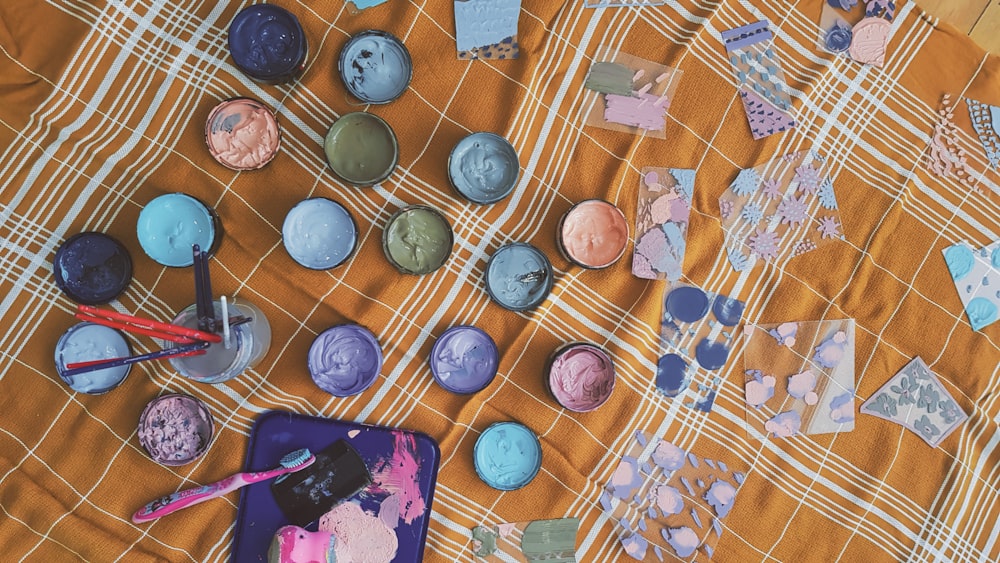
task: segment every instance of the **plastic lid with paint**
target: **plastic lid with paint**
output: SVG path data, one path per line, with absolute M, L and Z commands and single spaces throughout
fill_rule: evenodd
M 383 250 L 388 261 L 400 272 L 415 275 L 423 275 L 435 271 L 447 262 L 453 247 L 453 233 L 447 218 L 440 212 L 428 206 L 412 205 L 398 210 L 389 220 L 383 232 L 382 242 Z
M 95 395 L 103 394 L 119 386 L 130 372 L 131 365 L 102 369 L 72 376 L 66 376 L 66 365 L 71 363 L 113 359 L 132 356 L 131 346 L 123 333 L 115 329 L 84 321 L 71 327 L 58 339 L 55 350 L 55 364 L 59 375 L 68 386 L 78 392 Z
M 364 102 L 374 104 L 383 104 L 393 101 L 405 92 L 412 78 L 412 62 L 408 50 L 398 38 L 386 32 L 378 30 L 367 30 L 359 33 L 351 37 L 341 50 L 338 62 L 338 70 L 345 86 L 352 95 Z
M 615 385 L 616 377 L 614 366 L 610 356 L 601 348 L 593 344 L 579 342 L 563 345 L 556 350 L 549 362 L 545 382 L 548 390 L 560 405 L 574 412 L 591 412 L 605 403 L 611 396 Z
M 448 164 L 449 181 L 458 193 L 473 203 L 486 204 L 496 203 L 509 195 L 517 185 L 520 169 L 518 156 L 513 146 L 504 138 L 491 132 L 476 132 L 465 137 L 456 144 L 449 155 Z
M 337 397 L 347 397 L 361 393 L 371 386 L 379 375 L 383 362 L 383 354 L 376 337 L 371 331 L 359 325 L 353 324 L 345 324 L 332 327 L 319 334 L 313 342 L 308 353 L 308 368 L 315 383 L 323 390 Z
M 458 325 L 448 329 L 439 337 L 431 349 L 430 366 L 435 381 L 443 388 L 453 393 L 462 394 L 469 394 L 477 392 L 488 386 L 496 376 L 499 360 L 499 352 L 493 340 L 487 333 L 476 327 L 463 325 Z
M 341 204 L 325 198 L 311 198 L 300 201 L 286 215 L 282 228 L 282 241 L 287 252 L 297 263 L 309 269 L 324 270 L 336 267 L 347 261 L 353 254 L 356 249 L 358 240 L 356 223 L 348 210 Z
M 387 179 L 395 169 L 398 162 L 399 154 L 397 139 L 390 125 L 376 115 L 364 112 L 352 112 L 344 115 L 331 126 L 325 138 L 324 149 L 328 163 L 335 174 L 344 181 L 355 186 L 363 187 L 377 184 Z
M 525 426 L 516 422 L 499 422 L 491 425 L 477 439 L 473 453 L 475 469 L 481 480 L 490 487 L 504 491 L 516 490 L 525 486 L 535 477 L 540 469 L 542 460 L 542 451 L 540 443 L 535 433 Z
M 129 253 L 119 241 L 103 233 L 91 232 L 83 232 L 70 237 L 57 249 L 53 263 L 53 272 L 56 284 L 66 295 L 76 302 L 89 305 L 97 305 L 110 302 L 124 292 L 132 278 L 132 261 Z
M 308 49 L 308 44 L 304 30 L 295 15 L 275 4 L 255 4 L 247 7 L 237 13 L 229 27 L 228 40 L 229 51 L 237 67 L 254 80 L 267 83 L 279 83 L 294 80 L 304 70 Z
M 494 302 L 506 309 L 514 311 L 527 311 L 535 308 L 545 301 L 552 289 L 554 282 L 552 266 L 545 254 L 535 247 L 527 243 L 515 242 L 500 247 L 490 258 L 487 264 L 485 275 L 485 285 L 487 293 Z
M 249 98 L 234 98 L 222 102 L 213 108 L 206 122 L 205 136 L 210 153 L 221 165 L 234 170 L 255 170 L 263 167 L 275 157 L 279 149 L 281 136 L 279 127 L 274 113 L 260 102 Z
M 629 228 L 623 212 L 611 203 L 598 199 L 583 200 L 572 206 L 562 217 L 559 224 L 557 234 L 558 247 L 565 257 L 574 264 L 589 269 L 601 269 L 609 267 L 616 262 L 624 255 L 629 239 Z
M 140 443 L 154 461 L 164 465 L 177 466 L 189 463 L 199 458 L 209 449 L 214 433 L 214 422 L 212 416 L 205 403 L 194 397 L 186 394 L 168 394 L 156 398 L 149 402 L 140 415 L 137 434 Z
M 140 213 L 137 223 L 137 235 L 140 245 L 148 256 L 162 265 L 172 267 L 184 267 L 193 265 L 192 245 L 197 244 L 211 254 L 216 250 L 221 239 L 221 223 L 213 210 L 194 197 L 181 193 L 172 193 L 159 196 L 146 204 Z

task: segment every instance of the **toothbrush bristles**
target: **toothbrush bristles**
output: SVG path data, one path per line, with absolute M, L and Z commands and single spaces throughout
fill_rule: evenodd
M 286 454 L 279 462 L 282 467 L 289 468 L 297 468 L 305 464 L 310 463 L 315 459 L 313 455 L 308 448 L 303 448 Z

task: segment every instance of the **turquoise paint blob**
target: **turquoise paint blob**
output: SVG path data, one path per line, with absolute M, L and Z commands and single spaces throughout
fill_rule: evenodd
M 966 311 L 973 329 L 978 330 L 996 321 L 998 316 L 998 310 L 997 305 L 988 299 L 981 297 L 976 297 L 970 301 L 966 307 Z
M 506 491 L 515 490 L 525 486 L 535 477 L 541 466 L 542 450 L 536 435 L 524 425 L 514 422 L 499 422 L 491 425 L 481 434 L 474 447 L 474 464 L 477 473 L 484 483 L 495 489 Z
M 140 245 L 149 257 L 162 265 L 172 267 L 184 267 L 193 265 L 192 245 L 197 244 L 204 250 L 211 252 L 215 247 L 217 232 L 216 223 L 217 219 L 209 208 L 193 197 L 182 193 L 171 193 L 154 198 L 141 210 L 137 224 L 137 235 Z
M 973 267 L 974 261 L 974 256 L 972 250 L 963 244 L 958 244 L 947 248 L 944 252 L 945 260 L 951 276 L 954 280 L 960 280 L 970 273 Z
M 695 322 L 701 319 L 708 313 L 710 304 L 707 294 L 703 291 L 697 288 L 689 286 L 682 286 L 671 290 L 666 299 L 666 309 L 676 321 L 685 322 Z
M 291 209 L 285 218 L 282 229 L 282 241 L 287 252 L 296 262 L 307 268 L 317 270 L 325 270 L 341 265 L 353 254 L 357 244 L 357 227 L 352 217 L 346 208 L 337 202 L 324 198 L 310 198 L 300 202 Z
M 103 369 L 68 377 L 63 375 L 67 364 L 81 362 L 127 357 L 131 355 L 131 348 L 124 335 L 119 330 L 88 322 L 75 325 L 66 331 L 58 340 L 55 351 L 55 362 L 59 375 L 68 386 L 78 392 L 89 394 L 103 394 L 115 388 L 123 381 L 130 371 L 130 365 Z

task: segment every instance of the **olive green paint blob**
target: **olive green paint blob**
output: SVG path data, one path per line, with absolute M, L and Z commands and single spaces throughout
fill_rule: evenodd
M 533 521 L 524 528 L 521 540 L 521 549 L 528 562 L 543 561 L 547 563 L 574 563 L 576 559 L 575 555 L 576 537 L 580 522 L 578 518 L 554 519 Z
M 424 206 L 410 206 L 402 209 L 392 216 L 383 234 L 383 249 L 387 258 L 396 268 L 405 273 L 419 275 L 430 273 L 443 265 L 450 255 L 453 244 L 452 230 L 446 218 L 437 210 Z
M 497 547 L 496 542 L 497 535 L 493 532 L 485 527 L 481 526 L 476 526 L 472 531 L 472 537 L 474 542 L 479 542 L 479 547 L 474 550 L 475 556 L 484 557 L 491 555 L 496 552 Z
M 363 112 L 346 113 L 332 125 L 325 139 L 324 148 L 329 165 L 340 178 L 353 185 L 362 186 L 377 184 L 390 176 L 398 161 L 398 144 L 392 128 L 383 120 L 377 116 Z
M 597 62 L 592 65 L 584 85 L 588 89 L 607 94 L 614 94 L 628 96 L 632 96 L 633 71 L 621 64 L 606 62 Z

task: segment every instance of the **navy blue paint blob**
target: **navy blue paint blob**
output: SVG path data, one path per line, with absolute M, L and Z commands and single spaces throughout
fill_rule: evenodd
M 253 79 L 263 82 L 272 83 L 288 82 L 297 77 L 304 68 L 307 51 L 307 40 L 302 26 L 294 15 L 281 7 L 271 4 L 256 4 L 243 9 L 234 18 L 229 28 L 228 42 L 230 53 L 237 67 Z
M 115 239 L 105 234 L 94 232 L 84 232 L 73 236 L 63 243 L 56 252 L 53 268 L 56 285 L 76 302 L 89 305 L 97 305 L 109 302 L 122 293 L 131 281 L 132 273 L 132 262 L 128 251 Z
M 659 359 L 657 367 L 656 384 L 657 388 L 669 397 L 673 397 L 679 394 L 682 389 L 686 386 L 687 381 L 687 364 L 680 356 L 671 353 L 663 356 Z
M 713 313 L 717 320 L 722 324 L 726 326 L 735 326 L 740 323 L 745 306 L 743 302 L 720 294 L 716 296 L 712 307 Z
M 710 370 L 716 370 L 724 366 L 729 356 L 729 350 L 725 344 L 720 342 L 712 342 L 706 337 L 701 340 L 697 345 L 695 351 L 695 355 L 700 366 Z
M 710 391 L 704 398 L 699 400 L 695 402 L 694 407 L 696 409 L 705 412 L 710 412 L 714 403 L 716 396 L 716 391 Z
M 707 313 L 709 309 L 709 300 L 707 295 L 701 290 L 695 287 L 687 286 L 682 286 L 672 290 L 668 295 L 666 299 L 666 308 L 669 313 L 675 319 L 682 322 L 695 322 L 703 318 Z

